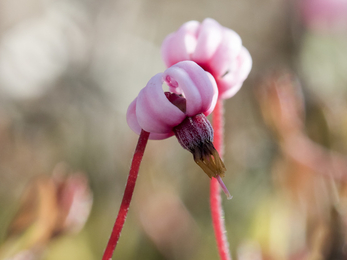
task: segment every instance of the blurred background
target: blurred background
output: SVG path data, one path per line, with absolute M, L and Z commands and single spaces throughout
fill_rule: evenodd
M 226 227 L 233 258 L 242 260 L 279 259 L 346 259 L 347 197 L 347 0 L 242 0 L 201 1 L 195 0 L 163 1 L 155 0 L 129 1 L 123 0 L 0 0 L 0 259 L 88 260 L 101 259 L 120 204 L 137 138 L 126 124 L 126 108 L 152 76 L 166 69 L 160 55 L 160 46 L 166 35 L 177 30 L 184 22 L 210 17 L 239 34 L 253 58 L 252 71 L 239 92 L 226 102 L 225 145 L 226 184 L 234 199 L 230 201 L 223 200 Z M 128 217 L 113 259 L 218 259 L 209 209 L 209 179 L 194 162 L 190 153 L 182 149 L 174 137 L 161 141 L 150 141 L 147 147 Z

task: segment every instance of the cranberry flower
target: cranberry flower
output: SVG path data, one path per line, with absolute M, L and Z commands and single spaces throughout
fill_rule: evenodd
M 207 71 L 211 73 L 215 79 L 219 90 L 219 99 L 226 99 L 232 97 L 241 88 L 243 81 L 247 78 L 252 66 L 252 59 L 247 49 L 243 47 L 241 39 L 237 33 L 230 29 L 222 26 L 216 21 L 210 18 L 206 18 L 201 24 L 196 21 L 191 21 L 187 22 L 180 27 L 178 31 L 172 33 L 166 37 L 162 45 L 162 55 L 167 68 L 178 62 L 186 60 L 190 60 L 194 61 Z
M 168 68 L 164 73 L 160 73 L 151 78 L 146 87 L 141 90 L 138 96 L 130 105 L 127 112 L 127 122 L 131 129 L 140 135 L 141 129 L 150 133 L 149 138 L 158 140 L 167 138 L 174 135 L 178 138 L 179 143 L 193 154 L 195 162 L 199 165 L 210 178 L 216 177 L 229 198 L 231 197 L 224 184 L 221 179 L 226 169 L 224 165 L 212 143 L 213 139 L 213 129 L 206 116 L 211 113 L 216 104 L 218 93 L 216 83 L 213 77 L 194 62 L 190 61 L 182 61 Z M 170 92 L 164 92 L 161 85 L 165 82 L 169 87 Z

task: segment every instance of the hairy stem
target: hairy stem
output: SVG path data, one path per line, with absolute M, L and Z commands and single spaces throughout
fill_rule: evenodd
M 149 137 L 149 133 L 143 130 L 142 130 L 140 135 L 138 141 L 133 158 L 126 186 L 121 204 L 114 226 L 109 240 L 103 256 L 102 260 L 108 260 L 112 259 L 112 256 L 118 242 L 122 229 L 124 225 L 129 208 L 137 178 L 139 170 L 140 165 L 142 160 L 145 148 Z
M 224 220 L 224 214 L 221 203 L 220 186 L 218 180 L 212 177 L 210 187 L 210 201 L 212 220 L 219 254 L 221 260 L 231 260 L 231 258 L 228 241 L 226 235 Z M 215 108 L 213 112 L 213 118 L 212 123 L 214 130 L 214 145 L 218 152 L 221 158 L 223 158 L 224 150 L 223 144 L 224 126 L 224 111 L 223 100 L 218 100 Z

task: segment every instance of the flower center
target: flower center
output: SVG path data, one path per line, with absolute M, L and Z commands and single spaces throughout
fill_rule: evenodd
M 165 92 L 165 95 L 170 102 L 177 107 L 184 113 L 186 112 L 186 99 L 181 95 L 180 95 L 173 93 L 169 92 Z

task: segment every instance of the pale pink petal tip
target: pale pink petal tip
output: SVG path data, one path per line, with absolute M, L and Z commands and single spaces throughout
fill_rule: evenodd
M 234 197 L 232 196 L 231 195 L 228 190 L 220 176 L 217 176 L 216 178 L 218 181 L 223 191 L 226 195 L 228 200 L 232 199 Z

